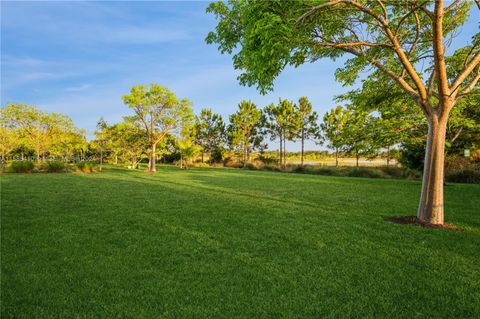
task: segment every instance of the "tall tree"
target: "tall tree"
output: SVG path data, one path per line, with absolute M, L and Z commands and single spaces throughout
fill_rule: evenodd
M 185 99 L 180 100 L 168 89 L 157 84 L 151 84 L 148 90 L 146 86 L 140 85 L 132 87 L 129 95 L 122 96 L 124 103 L 134 111 L 136 115 L 136 120 L 145 130 L 147 139 L 150 149 L 148 172 L 156 172 L 156 164 L 157 144 L 167 136 L 167 134 L 180 130 L 183 118 L 190 116 L 192 112 L 190 106 L 191 103 Z
M 218 43 L 221 52 L 233 53 L 235 49 L 234 66 L 244 71 L 239 77 L 241 84 L 256 85 L 263 92 L 272 88 L 274 80 L 286 65 L 297 66 L 305 62 L 315 61 L 321 58 L 337 58 L 345 54 L 352 56 L 336 74 L 338 79 L 345 84 L 351 84 L 357 79 L 360 71 L 372 67 L 400 87 L 405 93 L 422 111 L 428 122 L 428 132 L 421 198 L 417 215 L 420 220 L 434 224 L 444 224 L 443 188 L 445 137 L 450 112 L 462 97 L 478 89 L 477 84 L 480 78 L 480 33 L 474 36 L 471 44 L 461 49 L 464 58 L 460 68 L 447 69 L 447 47 L 465 21 L 472 6 L 472 1 L 456 0 L 446 5 L 443 0 L 418 2 L 414 1 L 382 1 L 331 0 L 322 2 L 302 1 L 231 1 L 229 5 L 222 2 L 211 3 L 206 11 L 214 13 L 219 21 L 214 32 L 208 33 L 207 43 Z
M 299 128 L 299 135 L 301 142 L 301 165 L 304 166 L 304 146 L 305 140 L 314 139 L 319 142 L 321 137 L 320 134 L 320 128 L 317 122 L 318 120 L 318 114 L 312 110 L 312 105 L 309 101 L 307 97 L 301 97 L 299 100 L 298 106 L 296 109 L 296 114 L 298 118 Z
M 67 115 L 56 113 L 46 113 L 30 105 L 15 103 L 7 103 L 7 106 L 1 109 L 2 122 L 10 123 L 6 126 L 18 130 L 21 134 L 27 137 L 28 143 L 34 150 L 38 161 L 45 159 L 47 153 L 53 151 L 53 147 L 58 144 L 63 134 L 77 130 L 73 124 L 73 122 Z
M 250 152 L 261 144 L 261 136 L 258 135 L 258 125 L 260 122 L 262 117 L 262 113 L 252 101 L 241 101 L 238 106 L 239 108 L 236 113 L 230 116 L 229 137 L 233 146 L 237 147 L 241 150 L 244 166 L 249 160 Z
M 295 138 L 300 129 L 300 117 L 296 112 L 296 106 L 290 101 L 286 99 L 279 99 L 279 103 L 277 105 L 271 104 L 264 108 L 265 120 L 265 127 L 272 140 L 279 139 L 279 165 L 286 165 L 286 140 L 291 140 Z
M 221 116 L 215 113 L 210 109 L 205 108 L 201 110 L 200 116 L 197 118 L 196 131 L 197 135 L 196 138 L 197 144 L 202 147 L 202 163 L 204 160 L 203 156 L 204 152 L 208 152 L 211 161 L 213 151 L 218 148 L 223 147 L 225 139 L 225 124 Z
M 345 132 L 345 124 L 348 118 L 348 113 L 342 106 L 337 106 L 337 107 L 326 113 L 323 118 L 323 121 L 320 126 L 323 133 L 329 142 L 328 146 L 335 151 L 335 166 L 339 167 L 338 166 L 339 162 L 339 151 L 343 148 L 346 143 Z
M 181 131 L 180 137 L 177 141 L 177 146 L 179 150 L 180 154 L 180 167 L 184 169 L 188 168 L 189 161 L 196 157 L 202 150 L 202 146 L 195 144 L 196 137 L 198 136 L 197 130 L 198 126 L 194 123 L 193 119 L 186 119 L 183 123 Z
M 349 155 L 353 155 L 356 160 L 356 167 L 359 168 L 359 160 L 361 156 L 366 156 L 374 154 L 376 150 L 376 144 L 373 138 L 372 121 L 372 117 L 368 114 L 359 110 L 347 110 L 347 118 L 342 133 L 344 140 L 344 151 Z

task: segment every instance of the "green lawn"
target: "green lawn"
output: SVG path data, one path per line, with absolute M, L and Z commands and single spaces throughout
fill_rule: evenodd
M 160 167 L 157 175 L 111 168 L 102 173 L 80 174 L 1 174 L 1 318 L 237 318 L 412 317 L 480 318 L 480 185 L 451 184 L 446 187 L 446 221 L 462 228 L 460 232 L 384 222 L 389 216 L 415 215 L 420 188 L 419 181 L 330 177 L 228 169 L 192 169 L 184 172 L 175 167 Z

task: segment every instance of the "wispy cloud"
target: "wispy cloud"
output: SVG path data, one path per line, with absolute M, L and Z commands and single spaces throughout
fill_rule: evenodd
M 88 84 L 81 84 L 83 85 L 69 87 L 64 90 L 67 92 L 76 92 L 83 91 L 89 88 L 91 86 Z

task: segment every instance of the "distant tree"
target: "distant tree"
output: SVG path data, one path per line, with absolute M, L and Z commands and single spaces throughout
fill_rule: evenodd
M 301 142 L 301 164 L 303 167 L 304 161 L 304 144 L 305 140 L 314 139 L 318 142 L 320 142 L 320 128 L 318 122 L 318 114 L 312 110 L 312 105 L 309 101 L 307 97 L 300 97 L 298 105 L 296 109 L 296 115 L 298 119 L 299 127 L 298 131 Z
M 196 143 L 202 147 L 201 156 L 202 154 L 202 164 L 204 161 L 204 152 L 207 152 L 211 161 L 212 156 L 212 152 L 216 149 L 223 147 L 226 137 L 225 124 L 222 118 L 219 114 L 214 113 L 211 109 L 202 109 L 200 115 L 197 119 L 196 130 L 197 135 L 196 138 Z
M 183 122 L 180 137 L 177 141 L 177 146 L 180 152 L 181 157 L 180 160 L 180 167 L 184 169 L 188 168 L 189 161 L 195 158 L 202 150 L 202 146 L 195 144 L 196 138 L 198 134 L 197 130 L 198 126 L 192 118 L 186 118 Z
M 14 128 L 8 126 L 6 119 L 0 118 L 0 146 L 1 162 L 4 162 L 7 155 L 13 151 L 16 147 L 20 146 L 19 140 L 20 136 L 18 130 Z
M 63 114 L 53 113 L 46 113 L 30 105 L 15 103 L 7 103 L 7 106 L 3 108 L 1 112 L 2 122 L 7 123 L 5 127 L 18 130 L 19 134 L 26 137 L 26 145 L 33 148 L 37 158 L 37 162 L 44 158 L 48 152 L 53 152 L 53 147 L 58 144 L 63 134 L 77 130 L 73 124 L 73 121 L 67 116 Z
M 347 117 L 343 127 L 343 132 L 340 134 L 343 136 L 344 150 L 347 154 L 355 157 L 356 161 L 356 167 L 359 168 L 359 160 L 361 156 L 365 156 L 372 155 L 376 150 L 376 145 L 373 139 L 371 124 L 371 118 L 367 113 L 353 110 L 346 110 Z
M 117 156 L 125 163 L 127 163 L 129 167 L 133 169 L 137 168 L 140 161 L 145 158 L 148 158 L 147 149 L 148 151 L 148 144 L 145 138 L 145 131 L 136 121 L 134 117 L 124 117 L 124 121 L 113 125 L 115 132 L 114 136 L 116 139 L 114 142 L 117 148 Z
M 265 127 L 272 140 L 279 139 L 279 164 L 284 165 L 286 162 L 286 140 L 291 140 L 296 137 L 300 129 L 300 116 L 296 113 L 296 108 L 292 101 L 284 99 L 279 99 L 279 103 L 277 105 L 271 104 L 264 108 L 265 120 Z
M 444 224 L 444 205 L 443 194 L 445 137 L 450 113 L 462 98 L 471 93 L 478 93 L 478 82 L 480 78 L 480 32 L 474 35 L 470 44 L 452 54 L 463 57 L 456 67 L 449 67 L 448 46 L 466 20 L 474 2 L 456 0 L 448 4 L 443 1 L 373 1 L 336 0 L 319 2 L 313 1 L 232 1 L 227 4 L 222 1 L 211 3 L 206 11 L 216 15 L 218 22 L 215 31 L 209 33 L 206 39 L 207 43 L 217 43 L 222 53 L 234 53 L 234 67 L 243 71 L 239 78 L 241 84 L 256 85 L 263 92 L 272 89 L 274 80 L 287 65 L 297 66 L 323 58 L 337 58 L 346 54 L 351 56 L 336 73 L 337 79 L 346 84 L 355 83 L 361 71 L 372 67 L 397 86 L 419 107 L 428 123 L 425 164 L 420 202 L 417 215 L 420 220 L 434 224 Z
M 135 111 L 136 122 L 143 126 L 150 149 L 150 154 L 148 172 L 156 172 L 156 164 L 157 144 L 164 139 L 167 135 L 180 129 L 183 118 L 191 114 L 190 102 L 186 99 L 178 100 L 174 93 L 166 88 L 156 84 L 151 84 L 148 90 L 146 86 L 140 85 L 132 87 L 129 95 L 123 96 L 123 100 L 126 105 Z
M 331 149 L 335 150 L 335 164 L 338 168 L 339 158 L 339 151 L 343 148 L 346 143 L 345 130 L 345 125 L 347 121 L 349 113 L 341 106 L 337 106 L 337 107 L 326 113 L 323 118 L 323 121 L 320 126 L 322 131 L 324 135 L 329 141 L 328 145 Z
M 260 146 L 263 139 L 263 136 L 257 134 L 259 130 L 259 124 L 262 118 L 262 113 L 253 102 L 249 101 L 240 102 L 238 111 L 234 114 L 230 116 L 230 123 L 228 132 L 232 146 L 236 147 L 241 150 L 244 165 L 249 161 L 249 157 L 252 150 Z

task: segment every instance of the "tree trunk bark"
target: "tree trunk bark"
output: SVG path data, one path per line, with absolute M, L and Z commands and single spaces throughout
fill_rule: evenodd
M 303 168 L 304 164 L 304 131 L 302 127 L 301 140 L 301 165 Z
M 432 115 L 429 120 L 427 141 L 424 166 L 422 186 L 422 191 L 417 216 L 422 221 L 432 224 L 444 224 L 444 196 L 443 192 L 444 180 L 444 157 L 446 130 L 448 117 L 446 116 L 440 118 L 436 115 Z
M 204 163 L 204 153 L 202 150 L 201 155 L 201 162 Z
M 151 172 L 156 172 L 156 143 L 152 143 L 151 146 L 151 156 L 150 158 L 148 171 Z
M 390 147 L 391 146 L 387 145 L 387 167 L 389 166 L 390 160 Z
M 286 147 L 286 141 L 284 137 L 283 146 L 283 162 L 284 160 L 283 164 L 284 168 L 286 165 L 286 154 L 287 156 Z
M 100 151 L 100 166 L 99 170 L 102 171 L 103 165 L 103 149 L 101 146 Z
M 280 141 L 279 158 L 279 165 L 282 165 L 283 161 L 283 156 L 282 158 L 283 151 L 283 147 L 282 142 L 283 144 L 283 138 L 281 133 L 280 135 Z
M 356 152 L 356 166 L 358 169 L 359 165 L 359 155 L 357 150 Z
M 338 167 L 338 161 L 339 163 L 338 154 L 338 148 L 336 148 L 335 151 L 335 157 L 336 163 L 335 161 L 335 166 Z

